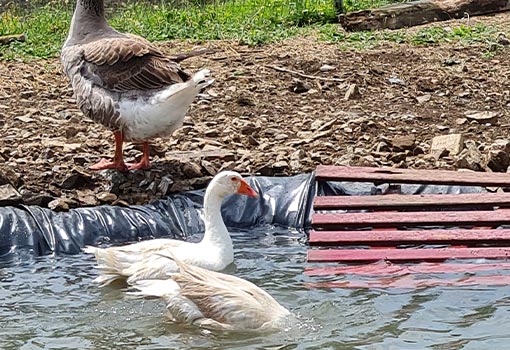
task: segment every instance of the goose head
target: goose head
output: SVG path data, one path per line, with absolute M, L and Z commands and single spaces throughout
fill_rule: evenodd
M 245 195 L 251 197 L 257 197 L 258 195 L 256 191 L 251 188 L 248 184 L 242 177 L 239 173 L 232 171 L 224 171 L 217 174 L 213 179 L 207 189 L 207 191 L 221 198 L 225 197 L 232 194 L 238 194 Z

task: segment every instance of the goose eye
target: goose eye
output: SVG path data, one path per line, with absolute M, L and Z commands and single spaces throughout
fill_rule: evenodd
M 238 180 L 238 178 L 236 177 L 231 177 L 231 181 L 233 182 L 237 182 Z

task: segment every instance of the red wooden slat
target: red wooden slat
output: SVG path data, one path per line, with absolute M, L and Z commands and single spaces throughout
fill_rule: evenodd
M 336 213 L 314 214 L 312 217 L 312 224 L 314 228 L 323 227 L 331 228 L 336 227 L 388 227 L 418 225 L 439 225 L 443 226 L 450 225 L 474 225 L 478 226 L 483 225 L 498 225 L 506 223 L 510 223 L 510 209 L 500 209 L 493 211 L 448 211 L 426 212 L 413 213 L 413 212 L 393 212 L 389 214 L 384 212 L 362 213 Z
M 503 173 L 488 173 L 461 171 L 435 170 L 420 170 L 392 168 L 357 167 L 327 166 L 321 165 L 316 168 L 316 172 L 315 176 L 317 181 L 349 181 L 385 183 L 403 183 L 426 184 L 463 185 L 486 186 L 510 186 L 510 175 Z
M 411 276 L 406 276 L 403 278 L 394 278 L 371 280 L 350 280 L 335 282 L 327 282 L 305 283 L 305 287 L 310 288 L 392 288 L 415 289 L 432 287 L 437 286 L 451 287 L 472 286 L 477 286 L 481 285 L 490 286 L 505 286 L 510 285 L 510 275 L 494 275 L 492 276 L 473 276 L 454 279 L 418 279 Z
M 469 259 L 486 258 L 495 259 L 508 258 L 510 255 L 510 247 L 501 248 L 485 247 L 479 247 L 477 248 L 448 248 L 426 249 L 417 248 L 401 249 L 339 249 L 317 250 L 308 250 L 307 254 L 309 262 L 372 262 L 382 260 L 388 260 L 393 262 L 402 261 L 440 261 L 450 259 Z
M 483 243 L 498 244 L 510 242 L 510 229 L 496 229 L 492 230 L 484 229 L 479 230 L 461 229 L 454 229 L 450 230 L 440 229 L 435 230 L 415 230 L 411 231 L 403 230 L 398 231 L 390 230 L 378 231 L 380 230 L 362 231 L 310 231 L 309 238 L 309 244 L 315 246 L 322 245 L 335 246 L 346 245 L 383 245 L 422 244 L 478 244 Z
M 410 265 L 402 265 L 377 262 L 375 263 L 352 266 L 338 266 L 316 267 L 309 267 L 305 269 L 305 274 L 309 276 L 342 275 L 374 276 L 387 275 L 425 274 L 460 273 L 472 273 L 482 271 L 496 270 L 500 271 L 505 270 L 510 270 L 510 263 L 482 263 L 478 264 L 474 263 L 426 263 L 426 262 Z
M 421 195 L 400 195 L 396 194 L 365 196 L 325 196 L 315 197 L 313 206 L 315 210 L 329 210 L 333 209 L 356 210 L 362 209 L 381 210 L 393 209 L 414 208 L 461 207 L 474 207 L 478 208 L 500 206 L 510 206 L 510 193 L 476 193 L 474 194 L 443 194 Z

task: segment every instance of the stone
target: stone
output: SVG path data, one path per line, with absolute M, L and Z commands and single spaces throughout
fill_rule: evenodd
M 475 171 L 483 171 L 482 159 L 482 155 L 475 146 L 474 144 L 468 144 L 466 148 L 457 156 L 456 166 L 461 169 L 469 169 Z
M 335 69 L 335 67 L 327 64 L 322 65 L 319 69 L 322 73 L 323 72 L 331 71 Z
M 76 171 L 74 173 L 67 177 L 61 182 L 60 187 L 64 189 L 75 189 L 84 187 L 92 183 L 92 177 L 88 174 Z
M 48 208 L 58 211 L 65 211 L 69 210 L 69 207 L 67 203 L 59 198 L 54 200 L 53 200 L 48 204 Z
M 166 175 L 162 177 L 158 187 L 159 192 L 163 195 L 166 195 L 170 193 L 169 191 L 174 183 L 173 179 L 168 175 Z M 203 164 L 206 161 L 202 161 L 202 166 Z
M 99 204 L 99 202 L 94 193 L 94 191 L 87 189 L 85 190 L 77 190 L 76 192 L 79 203 L 85 206 L 95 206 Z
M 22 197 L 20 193 L 10 184 L 5 184 L 0 186 L 0 205 L 14 205 L 18 204 L 22 201 Z
M 202 177 L 202 169 L 200 165 L 194 162 L 187 162 L 181 164 L 181 170 L 184 175 L 188 178 Z
M 299 80 L 295 80 L 291 85 L 289 88 L 290 91 L 296 93 L 304 93 L 310 90 L 310 86 L 309 86 L 301 81 Z
M 101 202 L 110 204 L 114 202 L 118 199 L 118 196 L 113 193 L 107 192 L 101 192 L 96 195 L 96 198 Z
M 510 164 L 510 159 L 508 153 L 505 152 L 501 150 L 497 151 L 489 151 L 486 164 L 488 168 L 495 172 L 506 172 Z
M 395 136 L 391 141 L 392 147 L 393 145 L 394 150 L 398 151 L 411 150 L 414 148 L 415 144 L 415 136 L 413 135 L 398 135 L 400 136 Z
M 429 101 L 431 99 L 431 95 L 429 94 L 424 94 L 426 95 L 417 96 L 416 99 L 418 103 L 418 104 L 422 104 Z
M 361 96 L 358 86 L 355 84 L 351 84 L 348 88 L 344 96 L 344 100 L 359 99 Z
M 456 155 L 460 153 L 463 148 L 463 134 L 449 134 L 447 135 L 443 135 L 437 136 L 433 138 L 430 151 L 433 155 L 444 151 L 445 149 L 451 155 Z
M 491 124 L 496 124 L 498 121 L 499 113 L 497 112 L 485 111 L 468 111 L 464 113 L 466 114 L 465 115 L 468 120 L 475 121 L 482 124 L 488 123 Z
M 215 160 L 219 160 L 223 162 L 235 161 L 236 160 L 236 156 L 232 152 L 220 149 L 217 149 L 213 150 L 207 150 L 202 152 L 202 155 L 203 159 L 210 161 Z

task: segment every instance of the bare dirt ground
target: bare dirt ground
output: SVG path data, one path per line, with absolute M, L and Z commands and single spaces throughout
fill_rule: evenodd
M 86 168 L 103 157 L 111 157 L 113 153 L 113 136 L 111 131 L 85 118 L 77 108 L 70 88 L 57 59 L 28 63 L 8 62 L 0 63 L 0 161 L 0 185 L 9 184 L 22 196 L 3 203 L 38 204 L 56 209 L 105 203 L 124 204 L 146 203 L 170 193 L 204 186 L 212 175 L 223 169 L 233 169 L 244 174 L 277 176 L 311 172 L 320 164 L 456 169 L 461 167 L 479 171 L 506 171 L 509 160 L 510 144 L 508 140 L 510 91 L 509 87 L 510 61 L 508 48 L 502 45 L 490 58 L 483 54 L 489 49 L 487 43 L 463 45 L 449 43 L 429 46 L 415 46 L 404 44 L 384 44 L 369 50 L 341 50 L 338 45 L 326 43 L 310 37 L 293 39 L 277 44 L 252 48 L 229 42 L 212 42 L 201 45 L 214 49 L 212 53 L 184 61 L 181 66 L 190 72 L 206 66 L 212 71 L 215 82 L 191 107 L 184 126 L 170 138 L 153 140 L 152 170 L 121 173 L 114 171 L 93 172 Z M 434 136 L 461 133 L 463 151 L 456 155 L 443 150 L 430 150 Z M 493 17 L 481 17 L 471 20 L 508 27 L 510 15 L 501 14 Z M 188 43 L 166 43 L 161 46 L 168 52 L 182 52 L 198 46 Z M 492 111 L 491 120 L 479 121 L 465 118 L 469 111 Z M 127 161 L 141 156 L 140 145 L 124 144 Z M 320 78 L 311 78 L 277 70 L 281 68 Z M 350 87 L 355 92 L 345 98 Z M 459 25 L 454 21 L 440 25 Z

